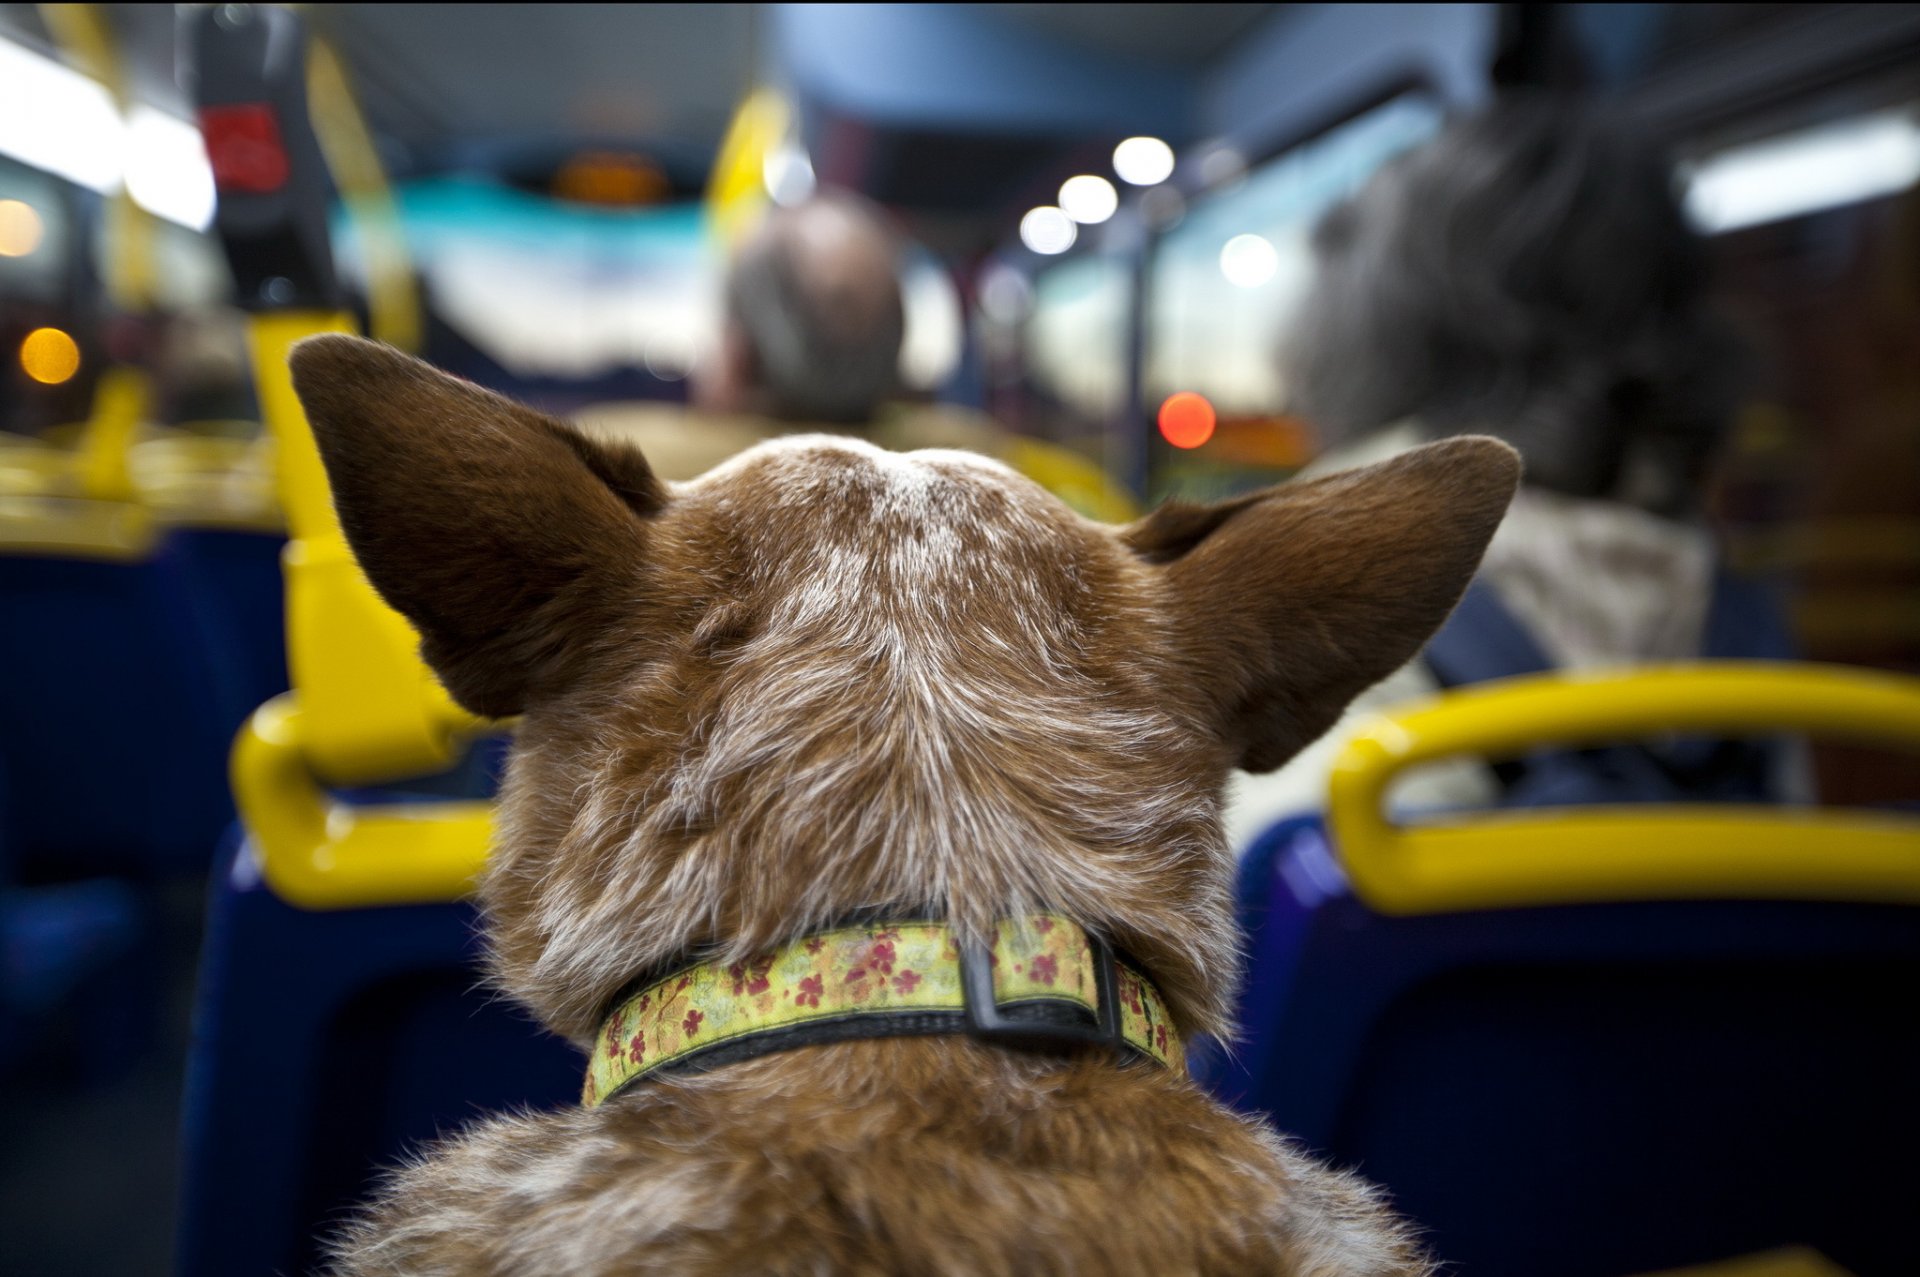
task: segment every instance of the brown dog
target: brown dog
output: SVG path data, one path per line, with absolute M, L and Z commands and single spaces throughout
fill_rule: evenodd
M 458 700 L 483 716 L 522 715 L 484 895 L 497 983 L 574 1043 L 599 1051 L 604 1018 L 636 976 L 710 958 L 741 965 L 873 910 L 948 921 L 957 945 L 990 943 L 998 921 L 1045 909 L 1112 943 L 1161 994 L 1177 1034 L 1226 1033 L 1238 958 L 1219 808 L 1230 768 L 1272 769 L 1329 726 L 1353 695 L 1409 659 L 1459 598 L 1518 481 L 1516 454 L 1487 438 L 1438 443 L 1380 466 L 1204 508 L 1174 504 L 1125 529 L 1094 525 L 1001 465 L 960 453 L 891 454 L 844 438 L 804 437 L 762 445 L 689 484 L 660 483 L 640 455 L 596 446 L 567 427 L 370 342 L 328 335 L 302 343 L 292 361 L 349 538 L 374 585 L 421 629 L 425 656 Z M 402 1172 L 337 1249 L 341 1271 L 357 1274 L 1107 1274 L 1409 1274 L 1429 1271 L 1418 1248 L 1362 1182 L 1310 1163 L 1268 1129 L 1223 1110 L 1172 1067 L 1097 1047 L 1026 1048 L 944 1032 L 828 1042 L 640 1080 L 593 1108 L 486 1120 Z M 629 1025 L 606 1031 L 607 1055 L 623 1063 Z

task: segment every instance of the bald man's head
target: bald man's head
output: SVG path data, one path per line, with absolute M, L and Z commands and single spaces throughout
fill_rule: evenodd
M 831 193 L 790 208 L 774 208 L 741 249 L 726 281 L 725 311 L 729 341 L 743 347 L 735 375 L 745 384 L 739 397 L 765 413 L 788 420 L 838 424 L 865 424 L 897 387 L 897 366 L 904 333 L 898 242 L 876 208 L 852 196 Z

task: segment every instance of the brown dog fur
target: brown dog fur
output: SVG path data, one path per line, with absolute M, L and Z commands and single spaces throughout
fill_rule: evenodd
M 368 341 L 320 336 L 298 347 L 292 362 L 350 540 L 375 586 L 421 629 L 424 653 L 458 699 L 482 715 L 522 715 L 483 895 L 496 981 L 556 1031 L 590 1049 L 605 1003 L 633 975 L 689 951 L 740 959 L 874 904 L 937 912 L 977 936 L 997 917 L 1044 905 L 1100 931 L 1144 964 L 1184 1033 L 1224 1033 L 1238 964 L 1219 804 L 1231 767 L 1273 768 L 1330 725 L 1352 695 L 1409 659 L 1457 601 L 1518 480 L 1516 455 L 1491 439 L 1453 439 L 1367 470 L 1208 507 L 1170 506 L 1123 530 L 1089 523 L 1005 467 L 960 453 L 889 454 L 852 441 L 813 436 L 761 446 L 687 485 L 658 482 L 643 461 Z M 640 1085 L 598 1109 L 485 1120 L 403 1171 L 336 1248 L 340 1271 L 353 1274 L 1114 1273 L 1416 1274 L 1428 1269 L 1417 1247 L 1363 1183 L 1314 1164 L 1164 1070 L 1087 1055 L 1028 1055 L 939 1036 L 823 1045 Z

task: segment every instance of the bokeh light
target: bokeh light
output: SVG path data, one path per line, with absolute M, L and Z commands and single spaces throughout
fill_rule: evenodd
M 1112 184 L 1102 177 L 1091 175 L 1080 175 L 1068 179 L 1059 190 L 1059 207 L 1076 222 L 1089 225 L 1105 222 L 1117 211 L 1118 195 Z
M 1130 184 L 1140 186 L 1151 186 L 1166 180 L 1173 172 L 1175 160 L 1174 153 L 1169 145 L 1159 138 L 1141 136 L 1126 139 L 1116 146 L 1113 156 L 1113 166 L 1117 175 Z
M 34 208 L 22 201 L 10 199 L 0 201 L 0 257 L 24 257 L 32 253 L 42 241 L 44 230 L 42 219 Z
M 1179 392 L 1168 397 L 1161 406 L 1157 417 L 1159 430 L 1168 443 L 1177 448 L 1192 449 L 1204 445 L 1214 434 L 1217 419 L 1214 407 L 1203 395 L 1193 392 Z
M 1200 159 L 1198 166 L 1200 180 L 1203 186 L 1210 188 L 1228 185 L 1243 177 L 1247 170 L 1247 160 L 1239 150 L 1227 144 L 1222 143 L 1209 148 Z
M 793 206 L 810 199 L 816 188 L 816 174 L 806 150 L 793 143 L 783 143 L 770 151 L 763 161 L 763 183 L 768 194 L 775 203 L 784 206 Z
M 1241 288 L 1254 288 L 1266 283 L 1275 275 L 1278 265 L 1278 255 L 1272 243 L 1263 237 L 1255 234 L 1243 234 L 1232 237 L 1223 247 L 1220 257 L 1220 269 L 1229 282 Z
M 128 115 L 125 153 L 125 180 L 128 194 L 144 208 L 171 221 L 199 232 L 211 226 L 217 207 L 216 185 L 200 130 L 196 126 L 142 105 Z
M 1033 290 L 1025 275 L 1016 269 L 1004 263 L 995 263 L 983 274 L 978 291 L 980 310 L 990 322 L 1003 325 L 1012 325 L 1026 318 L 1033 306 Z
M 1148 226 L 1157 231 L 1168 231 L 1183 220 L 1186 208 L 1185 201 L 1178 191 L 1170 186 L 1159 186 L 1145 192 L 1140 201 L 1140 211 Z
M 73 377 L 80 367 L 80 352 L 73 338 L 61 329 L 42 327 L 33 331 L 23 340 L 19 352 L 21 366 L 29 377 L 44 384 L 53 385 L 64 383 Z
M 909 251 L 900 275 L 904 314 L 904 331 L 898 359 L 898 373 L 906 388 L 917 391 L 933 391 L 945 383 L 959 367 L 965 349 L 965 317 L 959 292 L 948 269 L 932 254 L 917 247 Z
M 1072 246 L 1078 236 L 1074 221 L 1060 208 L 1052 206 L 1041 206 L 1030 210 L 1023 218 L 1020 227 L 1020 239 L 1031 251 L 1045 255 L 1055 255 L 1064 252 Z

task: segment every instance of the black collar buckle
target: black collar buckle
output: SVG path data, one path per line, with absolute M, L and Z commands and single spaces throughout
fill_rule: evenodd
M 1095 1026 L 1011 1018 L 1003 1013 L 995 997 L 991 952 L 986 946 L 966 941 L 957 943 L 967 1033 L 986 1042 L 1035 1047 L 1069 1045 L 1104 1045 L 1123 1055 L 1128 1051 L 1119 1015 L 1117 963 L 1109 942 L 1088 930 L 1087 935 L 1092 950 L 1098 1001 Z

